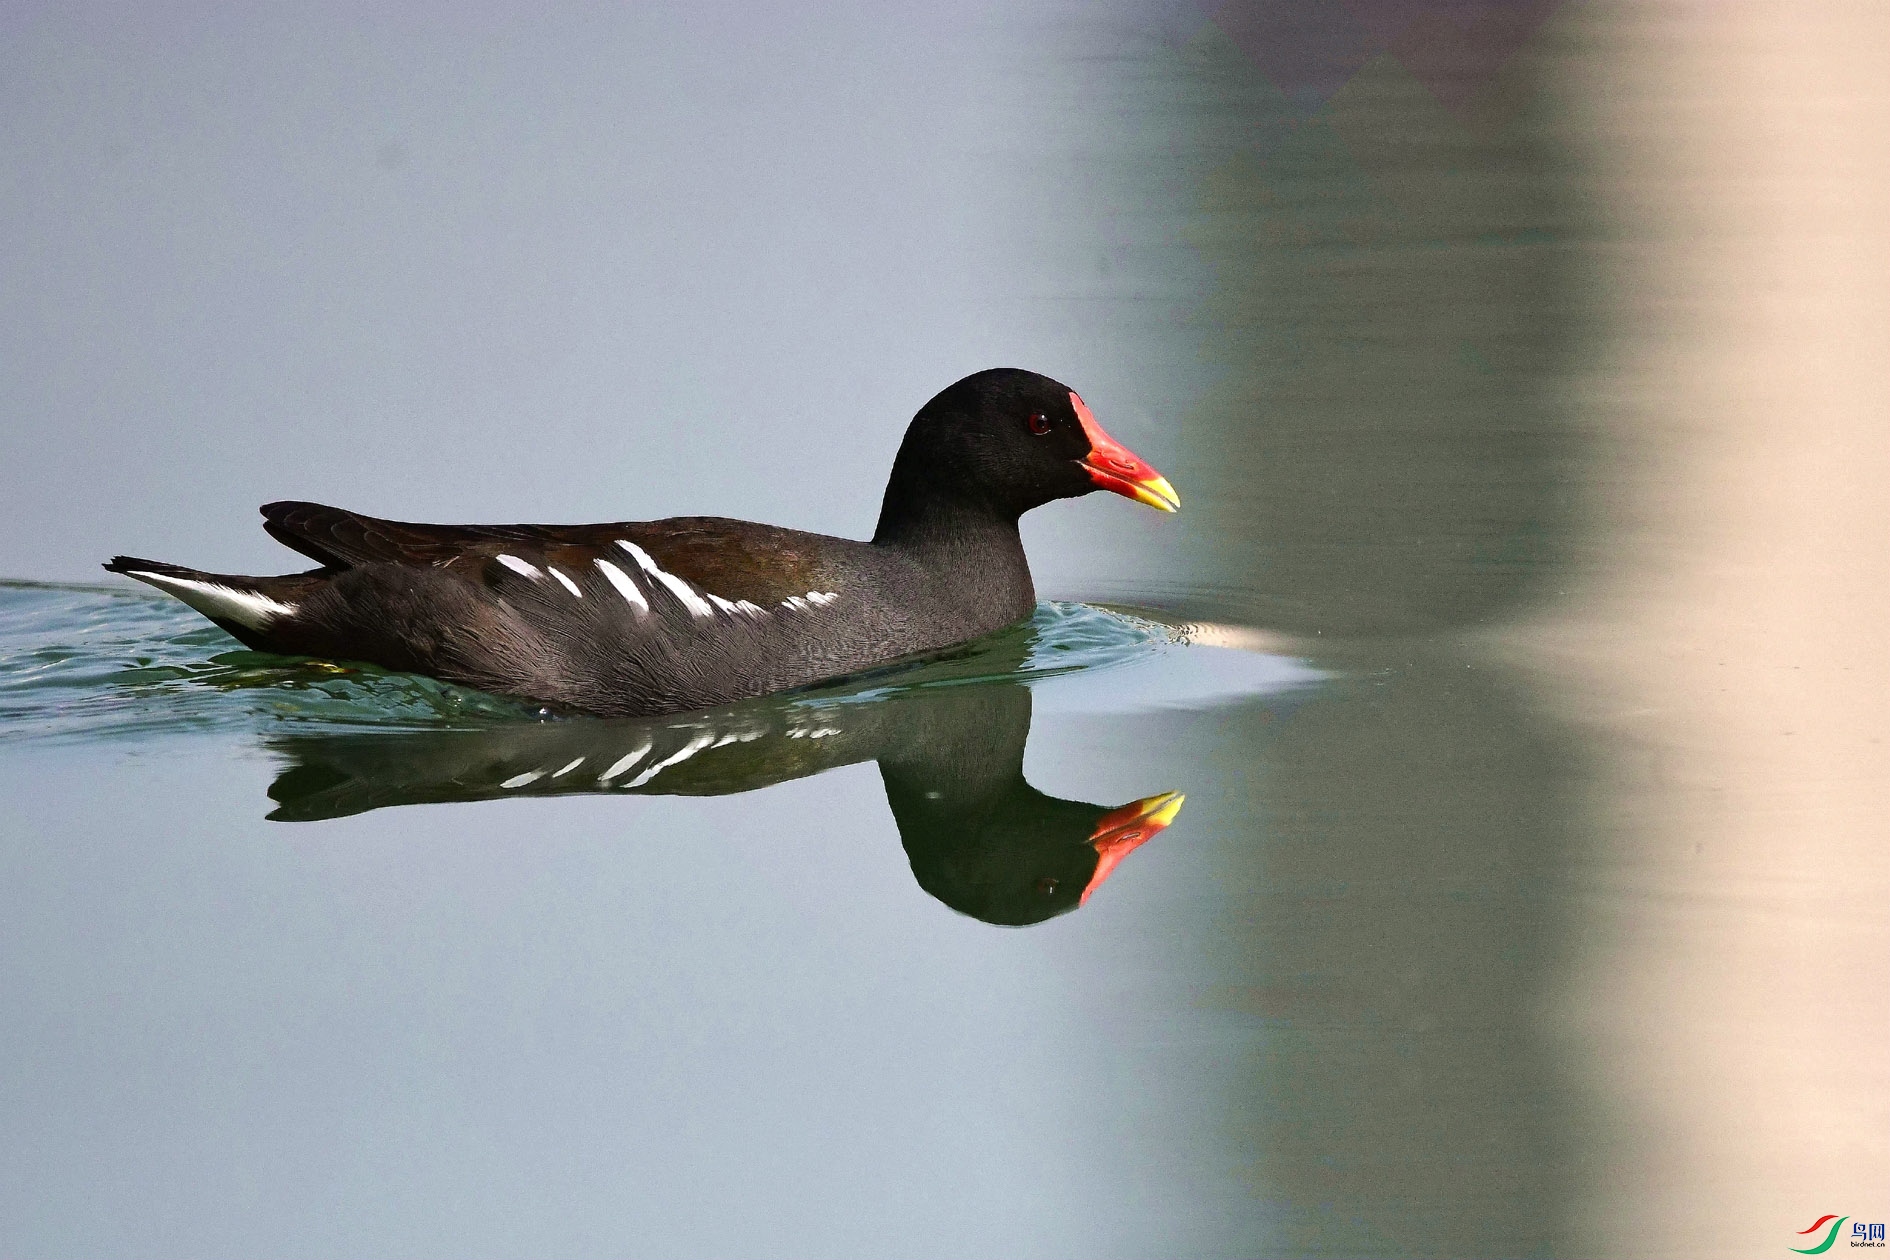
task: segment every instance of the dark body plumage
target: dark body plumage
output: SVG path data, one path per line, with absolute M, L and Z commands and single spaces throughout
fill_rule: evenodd
M 1109 441 L 1068 387 L 1032 373 L 1001 369 L 970 376 L 938 395 L 913 419 L 894 465 L 875 537 L 862 542 L 710 516 L 586 525 L 424 525 L 387 521 L 312 503 L 280 502 L 262 508 L 269 533 L 323 567 L 277 578 L 219 575 L 121 556 L 105 566 L 173 593 L 258 650 L 378 664 L 538 701 L 565 710 L 630 717 L 698 709 L 829 679 L 973 639 L 1030 615 L 1036 597 L 1018 531 L 1018 517 L 1032 506 L 1099 488 L 1099 451 L 1117 450 L 1172 498 L 1164 480 Z

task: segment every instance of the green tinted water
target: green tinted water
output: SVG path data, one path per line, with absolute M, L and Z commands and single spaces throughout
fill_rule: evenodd
M 469 729 L 548 720 L 553 715 L 535 705 L 419 676 L 353 663 L 318 662 L 251 651 L 174 599 L 115 588 L 0 581 L 0 741 L 148 738 L 192 730 L 322 730 L 366 727 L 384 731 Z M 1079 672 L 1109 671 L 1158 660 L 1189 644 L 1189 627 L 1078 603 L 1042 603 L 1031 620 L 937 659 L 757 702 L 745 710 L 865 704 L 890 700 L 916 688 L 1003 683 L 1038 684 Z M 1277 662 L 1266 683 L 1310 682 L 1317 675 Z M 1252 679 L 1224 683 L 1230 696 L 1246 690 Z

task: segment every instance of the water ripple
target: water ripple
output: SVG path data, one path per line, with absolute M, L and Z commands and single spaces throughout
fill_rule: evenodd
M 542 717 L 536 706 L 427 678 L 360 665 L 345 666 L 250 651 L 184 606 L 166 597 L 106 587 L 0 581 L 0 741 L 110 738 L 207 729 L 320 728 L 442 729 L 471 728 Z M 811 704 L 867 702 L 908 688 L 1012 680 L 1034 682 L 1077 672 L 1120 668 L 1185 640 L 1182 633 L 1153 619 L 1078 603 L 1041 603 L 1030 621 L 945 656 L 809 690 L 789 702 Z

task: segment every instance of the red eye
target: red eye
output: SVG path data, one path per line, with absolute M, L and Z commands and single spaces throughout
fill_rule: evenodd
M 1048 433 L 1052 427 L 1049 419 L 1044 413 L 1033 413 L 1028 419 L 1027 423 L 1030 430 L 1034 435 L 1042 436 Z

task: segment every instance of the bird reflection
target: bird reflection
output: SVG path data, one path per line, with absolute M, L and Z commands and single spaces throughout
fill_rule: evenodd
M 288 762 L 269 789 L 276 821 L 333 819 L 386 806 L 584 793 L 720 795 L 744 792 L 866 760 L 876 760 L 915 878 L 925 891 L 956 910 L 994 925 L 1035 924 L 1083 905 L 1128 853 L 1172 823 L 1184 798 L 1172 791 L 1113 807 L 1049 797 L 1026 782 L 1021 768 L 1031 721 L 1031 692 L 1015 682 L 915 687 L 898 693 L 765 702 L 711 714 L 650 720 L 575 720 L 513 724 L 478 730 L 276 737 L 268 742 Z

